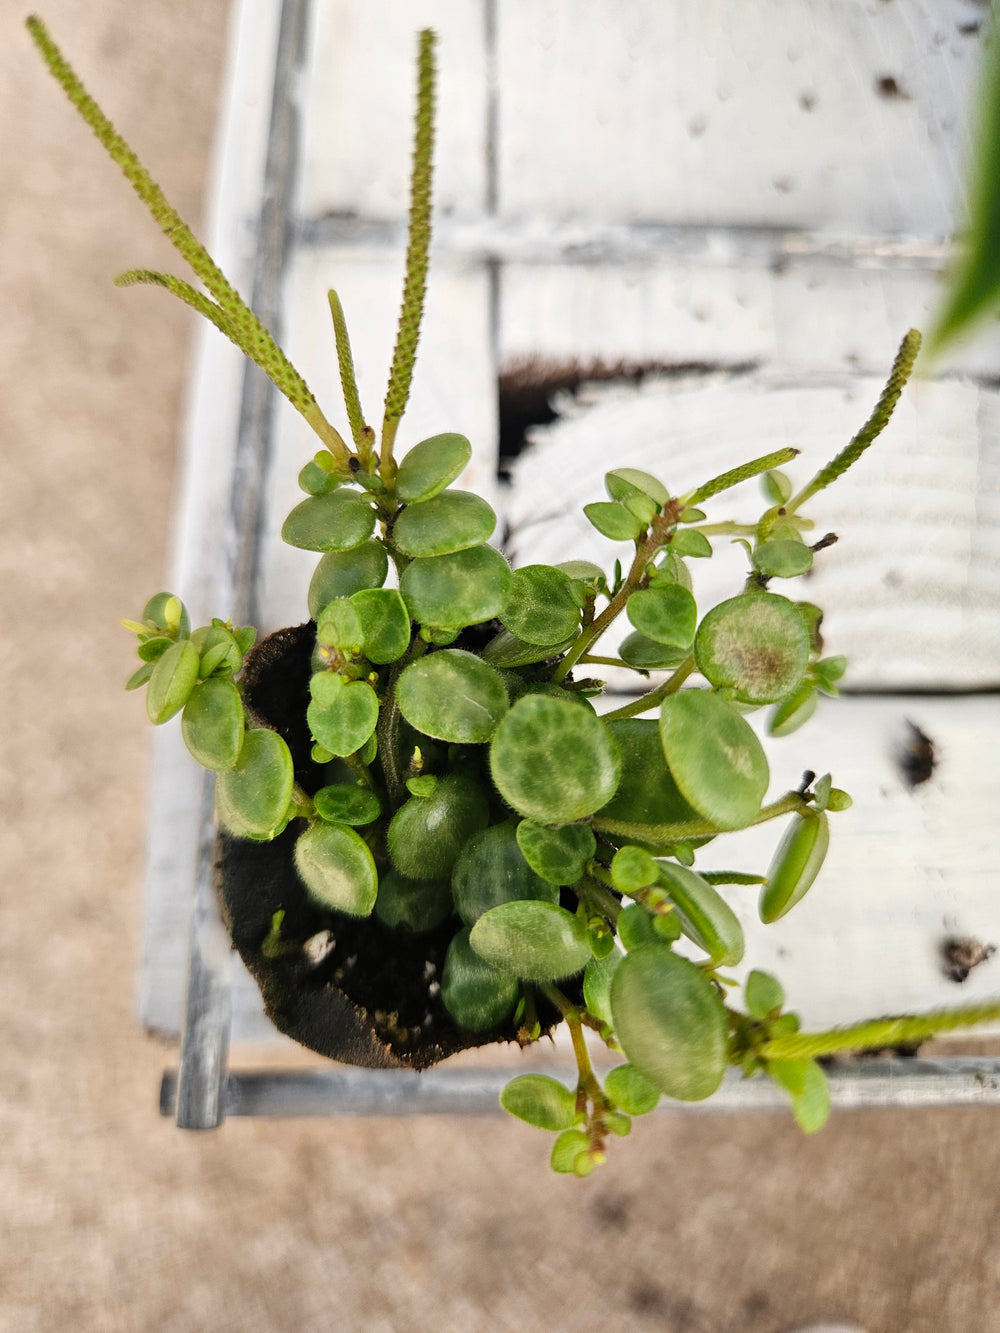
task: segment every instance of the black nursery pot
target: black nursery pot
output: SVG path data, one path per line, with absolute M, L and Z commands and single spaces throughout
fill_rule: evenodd
M 320 1054 L 348 1064 L 373 1068 L 426 1068 L 462 1050 L 517 1038 L 512 1022 L 482 1033 L 465 1032 L 454 1023 L 440 1000 L 440 981 L 447 949 L 458 923 L 453 918 L 425 935 L 387 928 L 375 917 L 355 918 L 330 912 L 311 901 L 293 866 L 293 848 L 301 827 L 294 824 L 273 842 L 255 842 L 220 834 L 217 884 L 223 911 L 235 947 L 260 988 L 268 1016 L 281 1032 Z M 325 783 L 322 768 L 312 762 L 306 715 L 315 624 L 280 630 L 260 642 L 247 658 L 244 677 L 245 701 L 253 724 L 271 727 L 283 737 L 291 750 L 297 783 L 311 795 Z M 314 941 L 309 951 L 297 947 L 275 958 L 262 952 L 275 913 L 283 909 L 282 941 Z M 375 848 L 381 871 L 388 864 Z

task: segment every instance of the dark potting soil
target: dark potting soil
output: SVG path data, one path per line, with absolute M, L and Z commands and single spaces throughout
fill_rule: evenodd
M 459 924 L 454 917 L 425 935 L 386 928 L 376 917 L 354 918 L 327 911 L 311 901 L 294 868 L 293 848 L 300 829 L 294 825 L 270 843 L 220 836 L 219 893 L 235 946 L 260 987 L 268 1015 L 279 1030 L 316 1052 L 344 1062 L 369 1067 L 427 1067 L 461 1050 L 518 1038 L 512 1022 L 480 1034 L 463 1031 L 449 1017 L 440 997 L 440 980 L 447 948 Z M 311 795 L 329 780 L 311 758 L 311 739 L 306 721 L 315 624 L 281 630 L 263 640 L 248 657 L 243 679 L 246 703 L 253 722 L 274 728 L 289 744 L 298 784 Z M 274 958 L 262 950 L 277 911 L 284 910 L 280 941 L 290 947 Z M 546 1005 L 538 1016 L 544 1027 L 557 1021 L 558 1014 Z

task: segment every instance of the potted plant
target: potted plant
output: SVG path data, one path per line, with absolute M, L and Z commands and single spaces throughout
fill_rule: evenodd
M 756 891 L 765 924 L 790 912 L 818 877 L 834 819 L 851 801 L 827 773 L 767 802 L 768 758 L 746 715 L 767 708 L 765 731 L 779 739 L 808 721 L 821 695 L 835 695 L 846 661 L 823 653 L 820 607 L 797 597 L 793 583 L 835 539 L 813 536 L 807 502 L 858 460 L 887 424 L 919 351 L 920 335 L 907 333 L 873 413 L 843 450 L 797 489 L 782 470 L 798 451 L 783 447 L 675 495 L 664 480 L 622 465 L 606 473 L 606 496 L 584 507 L 589 521 L 627 553 L 611 572 L 577 559 L 513 569 L 491 542 L 497 517 L 483 499 L 455 487 L 472 451 L 463 436 L 441 432 L 396 457 L 395 438 L 408 398 L 424 301 L 430 234 L 434 77 L 433 34 L 421 33 L 408 249 L 402 306 L 380 433 L 369 425 L 358 396 L 344 315 L 335 292 L 329 293 L 350 441 L 335 429 L 279 346 L 234 290 L 74 74 L 37 18 L 27 24 L 50 69 L 205 288 L 163 274 L 132 270 L 118 281 L 161 284 L 206 316 L 267 373 L 318 434 L 320 448 L 298 476 L 304 496 L 284 521 L 283 540 L 320 556 L 308 593 L 308 621 L 255 643 L 256 631 L 221 619 L 193 628 L 179 597 L 158 593 L 132 622 L 140 664 L 126 688 L 144 691 L 149 719 L 158 726 L 177 716 L 193 757 L 217 775 L 220 900 L 236 947 L 258 982 L 274 1024 L 309 1047 L 348 1064 L 424 1068 L 463 1048 L 490 1042 L 533 1042 L 560 1022 L 568 1024 L 579 1071 L 575 1088 L 537 1074 L 514 1078 L 500 1099 L 509 1112 L 555 1133 L 553 1168 L 586 1176 L 604 1156 L 606 1142 L 664 1097 L 709 1098 L 730 1064 L 780 1083 L 803 1130 L 819 1129 L 829 1108 L 822 1056 L 923 1038 L 1000 1014 L 1000 1002 L 803 1033 L 776 977 L 751 970 L 740 994 L 727 971 L 743 959 L 744 937 L 727 895 Z M 698 871 L 698 848 L 730 831 L 779 820 L 776 850 L 768 870 Z M 718 606 L 697 607 L 686 561 L 711 556 L 716 536 L 745 546 L 746 582 Z M 765 487 L 760 520 L 744 525 L 709 518 L 703 505 L 753 477 Z M 610 711 L 597 711 L 595 669 L 609 664 L 636 672 L 638 698 Z M 600 1083 L 590 1062 L 586 1028 L 625 1058 Z M 614 657 L 601 654 L 601 639 L 623 616 L 631 628 Z

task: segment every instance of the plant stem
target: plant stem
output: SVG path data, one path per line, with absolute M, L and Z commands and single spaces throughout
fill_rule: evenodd
M 870 417 L 845 448 L 828 464 L 818 472 L 808 484 L 784 505 L 785 514 L 792 514 L 811 497 L 840 477 L 863 453 L 874 441 L 886 426 L 911 373 L 921 344 L 921 336 L 918 330 L 910 329 L 901 342 L 887 382 Z
M 683 500 L 683 507 L 690 507 L 740 483 L 792 460 L 801 451 L 791 447 L 786 447 L 729 470 L 711 479 L 687 495 Z
M 693 837 L 710 836 L 733 830 L 723 829 L 707 820 L 698 820 L 656 825 L 640 824 L 617 820 L 595 818 L 591 825 L 596 831 L 609 833 L 614 836 L 630 837 L 646 843 L 657 844 L 675 842 Z M 791 792 L 769 805 L 762 807 L 758 814 L 746 827 L 755 826 L 791 812 L 801 812 L 807 808 L 808 802 L 800 792 Z
M 551 679 L 555 683 L 560 683 L 591 646 L 607 630 L 624 608 L 631 593 L 641 588 L 645 581 L 646 566 L 668 539 L 679 514 L 678 502 L 673 501 L 663 514 L 656 516 L 645 540 L 636 542 L 636 552 L 628 576 L 604 609 L 580 635 L 557 667 Z
M 602 721 L 607 721 L 633 717 L 654 707 L 668 696 L 676 692 L 695 668 L 694 654 L 688 656 L 660 686 L 628 704 L 602 715 Z
M 941 1033 L 987 1021 L 1000 1020 L 1000 1002 L 993 1001 L 952 1009 L 932 1011 L 921 1015 L 887 1017 L 820 1032 L 789 1033 L 773 1037 L 761 1047 L 759 1054 L 766 1060 L 787 1060 L 815 1057 L 839 1052 L 921 1042 Z
M 165 235 L 198 276 L 214 298 L 225 319 L 224 323 L 212 312 L 191 299 L 194 289 L 162 275 L 133 277 L 134 281 L 155 281 L 200 310 L 255 362 L 314 428 L 342 466 L 346 466 L 350 455 L 345 443 L 323 415 L 303 377 L 290 362 L 267 329 L 240 296 L 168 200 L 163 191 L 84 86 L 39 18 L 31 15 L 25 23 L 48 68 L 112 160 L 116 163 Z
M 609 890 L 613 885 L 608 875 L 607 880 L 603 868 L 592 862 L 588 872 L 587 881 L 584 885 L 584 894 L 595 908 L 614 924 L 622 911 L 622 903 Z
M 561 1013 L 570 1031 L 579 1077 L 579 1086 L 597 1107 L 607 1108 L 607 1101 L 593 1070 L 583 1030 L 583 1025 L 580 1012 L 555 985 L 549 982 L 540 984 L 539 989 Z
M 364 468 L 369 469 L 375 432 L 366 424 L 360 401 L 349 335 L 341 302 L 336 291 L 330 288 L 328 298 L 334 330 L 338 364 L 347 415 L 358 456 Z

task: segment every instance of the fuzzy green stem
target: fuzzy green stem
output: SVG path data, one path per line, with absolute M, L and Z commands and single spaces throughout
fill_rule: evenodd
M 628 704 L 602 715 L 604 721 L 624 719 L 636 716 L 654 707 L 670 695 L 677 692 L 695 668 L 695 661 L 693 653 L 677 666 L 671 675 L 658 687 Z
M 334 330 L 339 372 L 348 420 L 357 452 L 363 467 L 368 468 L 372 454 L 375 433 L 365 421 L 359 395 L 350 341 L 342 304 L 336 291 L 330 288 L 328 298 Z
M 629 596 L 644 583 L 646 566 L 663 544 L 666 534 L 663 524 L 667 521 L 676 521 L 676 514 L 670 514 L 670 520 L 656 520 L 652 531 L 645 541 L 637 543 L 636 553 L 627 578 L 603 610 L 581 633 L 557 667 L 551 678 L 554 683 L 561 683 L 566 676 L 610 626 L 625 607 Z
M 246 351 L 240 332 L 234 329 L 230 319 L 220 306 L 188 283 L 172 275 L 152 270 L 138 269 L 123 272 L 113 280 L 116 287 L 124 288 L 135 285 L 144 284 L 159 286 L 170 292 L 211 322 L 242 351 Z
M 707 820 L 696 820 L 657 825 L 636 823 L 625 821 L 594 818 L 592 822 L 593 829 L 618 837 L 632 838 L 645 843 L 657 845 L 675 842 L 694 837 L 711 836 L 727 831 Z M 758 814 L 747 826 L 754 826 L 789 813 L 804 810 L 809 804 L 800 792 L 792 792 L 760 810 Z
M 409 396 L 425 299 L 431 226 L 436 68 L 434 54 L 435 33 L 425 28 L 419 36 L 417 105 L 411 179 L 407 250 L 402 304 L 385 402 L 380 472 L 388 484 L 394 472 L 392 449 L 397 424 L 404 412 Z
M 540 983 L 538 988 L 560 1012 L 566 1022 L 570 1032 L 579 1075 L 579 1085 L 597 1108 L 606 1108 L 608 1104 L 600 1085 L 594 1073 L 583 1031 L 583 1023 L 581 1013 L 553 983 Z
M 887 382 L 870 417 L 846 447 L 828 464 L 796 495 L 784 505 L 785 514 L 791 514 L 814 495 L 837 479 L 856 462 L 887 425 L 898 400 L 911 374 L 921 343 L 921 335 L 917 329 L 910 329 L 901 342 Z
M 805 1032 L 785 1034 L 774 1037 L 763 1045 L 759 1053 L 765 1060 L 787 1060 L 814 1057 L 849 1051 L 919 1043 L 942 1033 L 988 1021 L 1000 1020 L 1000 1001 L 991 1001 L 954 1009 L 938 1010 L 919 1015 L 886 1017 L 820 1032 Z
M 791 447 L 787 447 L 739 466 L 711 479 L 686 496 L 683 501 L 684 508 L 695 505 L 717 494 L 738 484 L 791 461 L 801 451 Z
M 621 902 L 610 890 L 614 886 L 606 872 L 595 862 L 588 869 L 588 877 L 583 886 L 583 892 L 592 906 L 614 924 L 617 920 L 622 908 Z
M 319 433 L 342 466 L 346 466 L 350 454 L 342 438 L 325 419 L 301 374 L 295 369 L 257 316 L 251 311 L 168 200 L 162 190 L 84 86 L 38 17 L 30 16 L 25 23 L 48 68 L 112 160 L 117 164 L 162 231 L 206 286 L 226 318 L 226 327 L 208 310 L 195 305 L 254 361 Z M 158 282 L 192 305 L 189 295 L 195 289 L 172 286 L 168 280 Z

